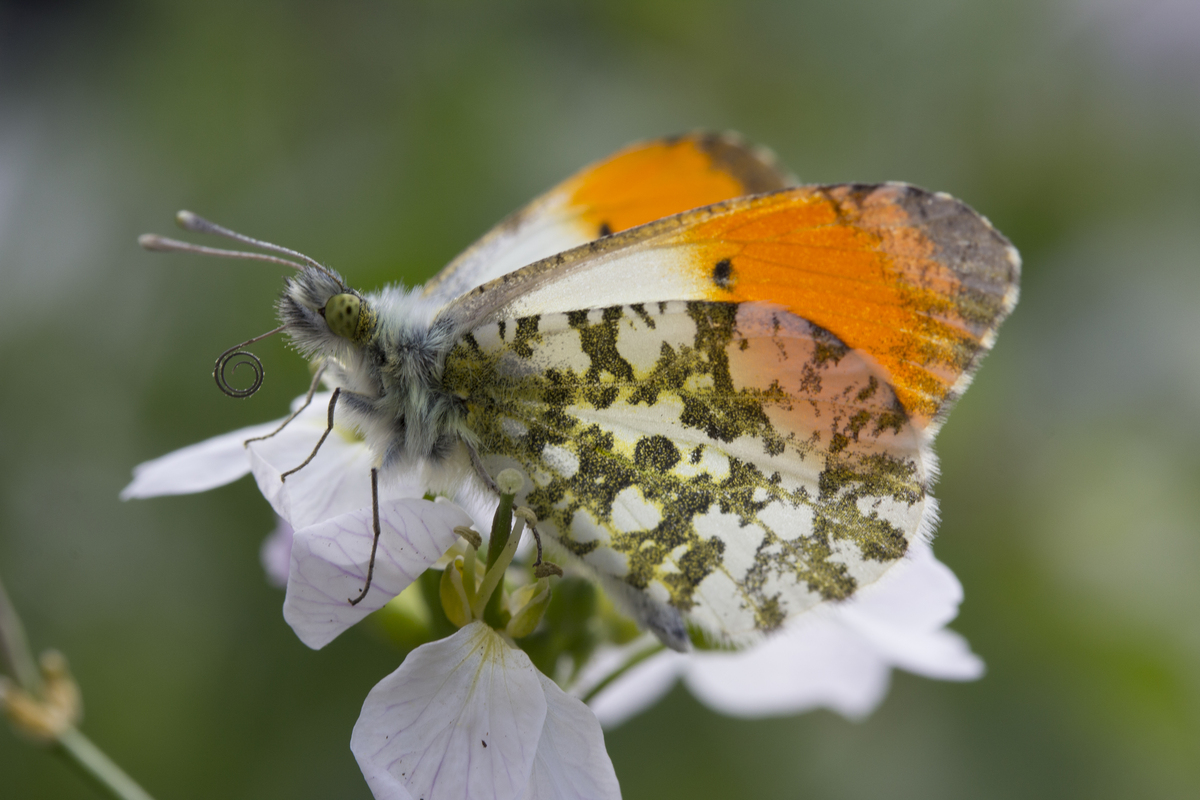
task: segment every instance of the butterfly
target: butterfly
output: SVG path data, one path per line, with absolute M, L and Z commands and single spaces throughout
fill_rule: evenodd
M 934 436 L 1017 301 L 1020 261 L 1016 250 L 987 220 L 953 197 L 900 183 L 797 186 L 768 153 L 731 136 L 698 133 L 635 144 L 581 171 L 500 223 L 421 288 L 359 293 L 332 270 L 300 254 L 242 236 L 190 215 L 180 217 L 186 228 L 221 234 L 303 260 L 276 304 L 282 327 L 300 351 L 322 367 L 317 377 L 335 389 L 328 414 L 359 429 L 384 475 L 417 474 L 431 491 L 452 492 L 469 483 L 494 493 L 498 471 L 517 466 L 528 478 L 517 500 L 537 514 L 539 530 L 599 577 L 615 600 L 670 647 L 686 649 L 694 634 L 736 646 L 752 641 L 822 603 L 843 600 L 885 575 L 936 523 Z M 207 250 L 155 237 L 143 237 L 151 249 Z M 218 360 L 218 384 L 230 356 L 243 353 L 238 346 Z

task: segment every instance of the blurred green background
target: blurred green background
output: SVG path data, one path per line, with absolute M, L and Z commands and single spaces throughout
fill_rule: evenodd
M 0 375 L 0 571 L 36 645 L 66 652 L 85 695 L 85 731 L 158 798 L 368 798 L 347 741 L 366 691 L 397 665 L 397 652 L 359 631 L 311 653 L 281 621 L 282 594 L 264 583 L 257 552 L 274 519 L 249 480 L 200 496 L 122 503 L 116 497 L 136 463 L 237 426 L 276 417 L 307 384 L 305 365 L 276 339 L 257 346 L 269 373 L 253 401 L 229 401 L 212 386 L 211 361 L 226 347 L 270 328 L 281 272 L 274 267 L 143 253 L 134 243 L 140 232 L 173 233 L 172 213 L 182 207 L 326 260 L 365 290 L 398 279 L 419 283 L 503 215 L 581 166 L 634 140 L 697 128 L 734 129 L 770 147 L 807 182 L 904 180 L 958 195 L 988 216 L 1024 253 L 1023 300 L 940 438 L 942 522 L 935 550 L 966 586 L 959 629 L 989 666 L 984 680 L 960 686 L 898 674 L 883 707 L 861 724 L 824 712 L 764 721 L 731 720 L 706 710 L 681 690 L 606 737 L 626 798 L 1176 797 L 1200 796 L 1200 27 L 1200 5 L 1188 0 L 738 2 L 611 0 L 577 3 L 0 2 Z M 94 790 L 51 756 L 3 728 L 0 732 L 0 797 L 94 798 Z

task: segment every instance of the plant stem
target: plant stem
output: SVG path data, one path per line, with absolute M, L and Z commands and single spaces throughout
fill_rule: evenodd
M 154 800 L 141 787 L 76 728 L 70 727 L 59 736 L 57 751 L 85 774 L 91 780 L 116 800 Z
M 54 749 L 115 800 L 154 800 L 145 791 L 75 727 L 69 725 L 54 741 Z M 46 701 L 45 684 L 40 670 L 35 662 L 19 615 L 0 581 L 0 647 L 10 672 L 21 690 L 39 702 Z
M 659 642 L 655 642 L 632 654 L 621 666 L 620 666 L 589 690 L 582 699 L 584 703 L 588 702 L 623 674 L 641 662 L 663 650 L 665 646 Z
M 35 662 L 20 618 L 0 581 L 0 647 L 11 674 L 19 686 L 32 696 L 41 699 L 44 695 L 44 688 L 40 671 Z

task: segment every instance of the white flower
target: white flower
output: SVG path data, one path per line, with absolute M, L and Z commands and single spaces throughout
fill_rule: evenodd
M 357 606 L 349 603 L 365 585 L 373 535 L 373 519 L 370 471 L 376 459 L 361 439 L 336 426 L 310 464 L 281 482 L 281 475 L 304 462 L 326 428 L 329 394 L 317 394 L 310 405 L 276 435 L 246 445 L 246 440 L 272 433 L 281 421 L 256 425 L 213 438 L 137 466 L 133 480 L 120 495 L 125 499 L 198 492 L 224 485 L 252 471 L 260 489 L 285 524 L 293 528 L 284 613 L 301 640 L 319 649 L 348 627 L 385 604 L 442 555 L 455 540 L 453 526 L 479 524 L 458 506 L 440 499 L 437 503 L 421 499 L 425 490 L 417 484 L 382 482 L 379 488 L 380 537 L 370 591 Z M 267 575 L 278 570 L 280 544 L 267 543 L 274 559 Z M 472 505 L 484 519 L 484 505 L 476 500 Z
M 247 440 L 272 434 L 283 420 L 251 426 L 197 443 L 141 464 L 134 468 L 134 479 L 121 493 L 122 500 L 201 492 L 227 484 L 252 472 L 261 491 L 276 512 L 296 530 L 357 510 L 371 507 L 370 470 L 378 461 L 362 439 L 338 424 L 310 463 L 281 482 L 282 474 L 300 465 L 311 453 L 326 428 L 330 393 L 315 394 L 311 404 L 276 435 L 245 445 Z M 423 497 L 425 490 L 422 484 L 391 479 L 380 481 L 380 499 Z M 484 531 L 488 529 L 493 505 L 468 494 L 454 499 L 471 512 Z M 294 411 L 304 400 L 298 397 L 292 404 Z
M 468 798 L 547 800 L 620 798 L 620 792 L 598 721 L 583 703 L 565 693 L 534 668 L 527 656 L 482 622 L 473 622 L 450 637 L 416 648 L 400 667 L 370 691 L 351 737 L 352 750 L 377 800 Z
M 326 427 L 329 393 L 314 395 L 313 402 L 275 436 L 246 444 L 247 440 L 267 436 L 280 426 L 281 420 L 251 426 L 197 443 L 139 465 L 134 470 L 134 480 L 121 492 L 121 499 L 142 498 L 205 491 L 232 482 L 253 471 L 261 491 L 279 514 L 297 529 L 357 508 L 369 507 L 371 502 L 369 473 L 375 457 L 359 438 L 336 426 L 311 463 L 282 483 L 279 475 L 301 464 L 309 456 Z M 398 496 L 421 496 L 416 487 L 388 486 L 390 494 Z M 297 398 L 292 409 L 299 407 L 304 398 Z
M 962 598 L 961 586 L 952 572 L 935 558 L 927 542 L 913 545 L 909 557 L 877 585 L 865 588 L 851 600 L 799 617 L 784 630 L 740 652 L 701 651 L 685 654 L 665 650 L 634 666 L 591 699 L 591 706 L 605 727 L 615 726 L 654 703 L 680 678 L 702 702 L 723 713 L 746 717 L 793 714 L 819 707 L 829 708 L 855 720 L 870 714 L 886 695 L 892 667 L 943 680 L 973 680 L 983 675 L 983 664 L 962 637 L 944 627 L 955 617 Z M 584 692 L 645 644 L 639 641 L 619 651 L 610 651 L 588 668 L 575 691 Z
M 304 643 L 316 650 L 395 597 L 444 554 L 456 540 L 455 527 L 472 525 L 472 520 L 460 507 L 441 499 L 435 502 L 412 497 L 379 502 L 381 529 L 369 592 L 360 603 L 350 604 L 366 584 L 373 535 L 370 508 L 359 509 L 294 532 L 283 617 Z

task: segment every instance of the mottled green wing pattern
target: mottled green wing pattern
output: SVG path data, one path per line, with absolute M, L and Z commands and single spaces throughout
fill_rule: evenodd
M 486 324 L 462 338 L 445 362 L 444 387 L 464 399 L 478 448 L 490 469 L 516 462 L 532 479 L 523 500 L 567 551 L 618 583 L 632 610 L 669 642 L 671 621 L 681 617 L 729 642 L 744 643 L 821 602 L 846 598 L 896 564 L 916 536 L 926 535 L 936 512 L 926 488 L 934 467 L 923 437 L 909 422 L 878 366 L 828 332 L 769 304 L 694 302 L 631 305 L 528 317 Z

